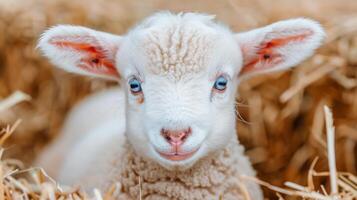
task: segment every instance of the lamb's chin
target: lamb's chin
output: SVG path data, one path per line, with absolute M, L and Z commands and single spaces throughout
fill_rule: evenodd
M 155 151 L 160 154 L 159 155 L 165 159 L 166 159 L 170 161 L 176 162 L 183 161 L 190 159 L 200 148 L 201 147 L 196 147 L 198 148 L 195 148 L 190 151 L 183 151 L 169 152 L 165 152 L 157 150 Z
M 176 162 L 182 161 L 186 160 L 190 158 L 197 152 L 199 148 L 197 148 L 189 152 L 163 152 L 157 151 L 160 155 L 162 157 L 168 160 Z
M 193 155 L 186 155 L 186 157 L 185 159 L 177 160 L 168 159 L 167 157 L 162 155 L 158 152 L 156 150 L 152 150 L 154 151 L 154 155 L 153 156 L 155 161 L 160 165 L 166 169 L 172 171 L 184 171 L 192 167 L 199 159 L 203 157 L 203 155 L 202 155 L 204 152 L 202 148 L 203 147 L 200 147 L 189 153 Z

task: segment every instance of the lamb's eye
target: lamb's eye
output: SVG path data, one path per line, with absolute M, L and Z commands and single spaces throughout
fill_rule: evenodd
M 226 89 L 228 80 L 223 76 L 221 76 L 217 78 L 214 84 L 214 89 L 215 89 L 222 92 Z
M 137 79 L 135 78 L 133 78 L 129 80 L 129 85 L 130 89 L 133 94 L 136 94 L 142 91 L 141 84 L 141 82 Z

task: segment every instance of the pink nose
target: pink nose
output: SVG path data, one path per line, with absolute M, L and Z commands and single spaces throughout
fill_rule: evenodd
M 183 144 L 187 138 L 191 133 L 191 128 L 186 128 L 188 129 L 178 130 L 169 130 L 163 129 L 161 130 L 161 134 L 166 140 L 169 143 L 173 146 L 179 146 Z

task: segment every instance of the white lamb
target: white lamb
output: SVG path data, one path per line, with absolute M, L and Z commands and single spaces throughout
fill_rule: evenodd
M 105 190 L 118 181 L 122 187 L 117 199 L 138 199 L 140 194 L 143 199 L 243 199 L 248 193 L 253 200 L 263 199 L 259 185 L 241 179 L 240 175 L 256 176 L 242 146 L 238 142 L 235 127 L 235 99 L 238 82 L 254 74 L 286 69 L 297 64 L 312 54 L 324 37 L 324 32 L 320 25 L 314 21 L 306 19 L 295 19 L 278 22 L 268 26 L 247 32 L 235 34 L 226 27 L 214 21 L 214 17 L 195 13 L 176 14 L 166 13 L 158 13 L 148 18 L 123 36 L 119 36 L 101 32 L 78 26 L 60 25 L 52 28 L 44 33 L 39 43 L 39 47 L 48 58 L 57 66 L 71 72 L 108 79 L 120 82 L 121 88 L 114 88 L 93 96 L 86 100 L 74 110 L 67 120 L 62 135 L 39 159 L 39 165 L 47 169 L 64 184 L 78 184 L 89 190 L 96 187 Z

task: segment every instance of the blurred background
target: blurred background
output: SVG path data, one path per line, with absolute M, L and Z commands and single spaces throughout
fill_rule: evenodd
M 128 29 L 143 18 L 157 11 L 166 10 L 177 12 L 187 11 L 202 12 L 216 15 L 217 19 L 227 24 L 235 31 L 244 31 L 274 22 L 278 20 L 296 17 L 308 17 L 320 21 L 327 30 L 328 36 L 324 44 L 316 54 L 293 70 L 267 75 L 259 76 L 245 82 L 240 86 L 237 107 L 239 114 L 237 122 L 237 128 L 240 140 L 245 146 L 260 179 L 281 187 L 286 180 L 306 185 L 308 171 L 314 158 L 319 156 L 316 171 L 328 171 L 324 122 L 323 105 L 327 105 L 333 109 L 336 131 L 337 170 L 356 174 L 357 138 L 357 0 L 351 0 L 216 0 L 145 0 L 48 0 L 44 1 L 30 0 L 0 0 L 0 99 L 6 97 L 18 89 L 32 96 L 31 102 L 22 103 L 0 115 L 0 127 L 14 123 L 18 118 L 23 120 L 16 132 L 6 143 L 6 156 L 22 160 L 27 166 L 49 141 L 55 140 L 66 114 L 73 105 L 88 94 L 105 88 L 113 84 L 101 80 L 85 78 L 69 74 L 56 69 L 36 50 L 36 42 L 43 31 L 56 24 L 75 24 L 118 34 L 125 34 Z M 328 183 L 328 178 L 315 179 L 315 185 Z M 265 190 L 266 197 L 277 199 L 275 192 Z

